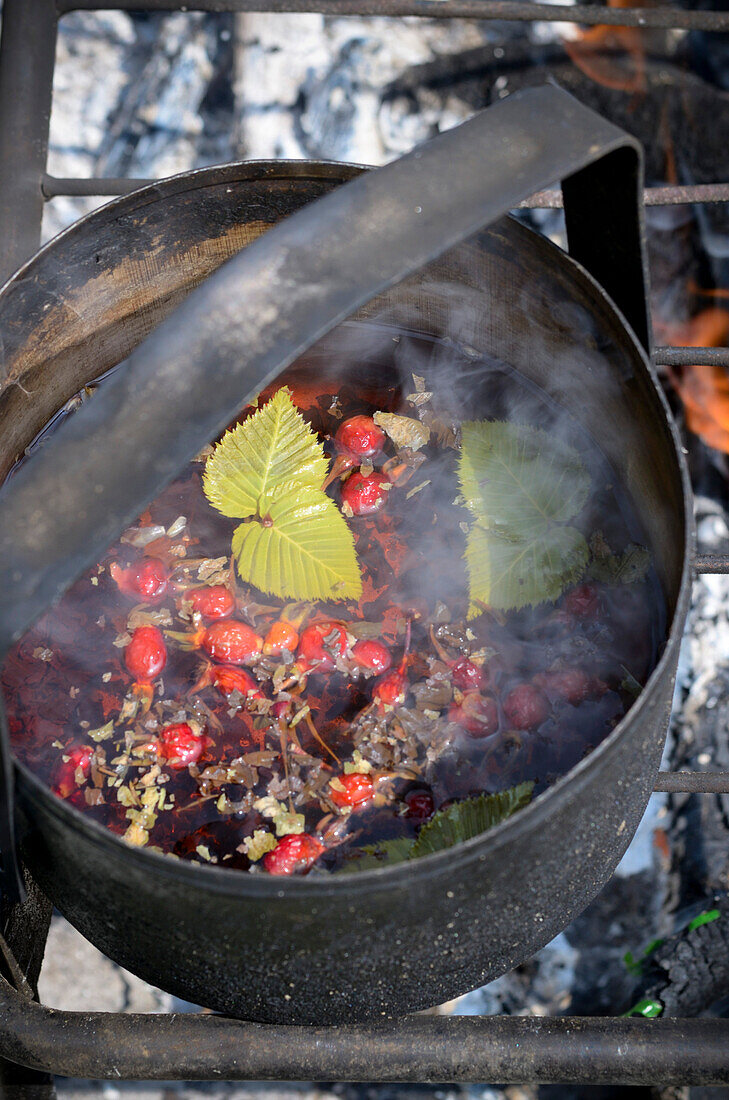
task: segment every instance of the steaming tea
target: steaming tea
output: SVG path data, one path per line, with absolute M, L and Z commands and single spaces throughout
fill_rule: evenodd
M 178 858 L 273 875 L 358 871 L 430 853 L 477 834 L 524 806 L 604 739 L 629 708 L 656 662 L 665 620 L 664 601 L 631 505 L 597 446 L 568 414 L 517 372 L 454 343 L 382 326 L 349 322 L 316 346 L 246 407 L 225 435 L 196 459 L 17 645 L 2 671 L 14 751 L 57 795 L 128 841 Z

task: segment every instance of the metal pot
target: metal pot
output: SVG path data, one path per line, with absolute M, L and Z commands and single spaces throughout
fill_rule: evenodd
M 449 306 L 442 284 L 457 282 L 464 300 L 476 306 L 462 341 L 506 361 L 537 383 L 590 431 L 633 498 L 666 595 L 671 623 L 662 657 L 637 703 L 600 747 L 517 816 L 455 850 L 352 876 L 284 880 L 180 862 L 129 846 L 72 809 L 5 753 L 4 860 L 8 883 L 14 855 L 11 814 L 13 786 L 21 857 L 63 914 L 111 958 L 169 992 L 220 1011 L 258 1021 L 335 1023 L 411 1012 L 459 995 L 520 963 L 568 924 L 609 879 L 642 816 L 658 768 L 687 601 L 691 522 L 686 473 L 668 411 L 649 361 L 639 196 L 640 152 L 631 140 L 552 86 L 512 98 L 377 173 L 316 162 L 231 165 L 185 174 L 111 203 L 66 231 L 26 265 L 0 293 L 0 321 L 7 378 L 0 396 L 0 476 L 53 413 L 84 384 L 128 356 L 110 384 L 77 412 L 13 479 L 0 500 L 0 651 L 4 652 L 32 621 L 265 382 L 344 316 L 404 321 L 426 333 L 440 334 Z M 503 214 L 527 194 L 562 177 L 572 258 Z

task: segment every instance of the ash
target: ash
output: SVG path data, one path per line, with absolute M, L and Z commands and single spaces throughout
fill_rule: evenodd
M 310 15 L 129 15 L 114 12 L 66 15 L 60 28 L 49 168 L 54 175 L 158 177 L 221 161 L 248 158 L 315 158 L 381 164 L 520 85 L 556 74 L 576 94 L 650 142 L 657 130 L 649 109 L 627 110 L 629 98 L 599 88 L 566 64 L 554 27 L 433 20 L 336 19 Z M 654 796 L 638 833 L 616 876 L 591 907 L 562 934 L 523 967 L 437 1011 L 458 1013 L 611 1014 L 630 1006 L 636 981 L 622 959 L 628 949 L 637 955 L 650 940 L 671 933 L 679 914 L 726 887 L 729 873 L 729 801 L 725 798 Z M 704 577 L 696 581 L 688 633 L 683 646 L 665 766 L 729 770 L 729 577 Z M 443 1100 L 465 1095 L 482 1100 L 623 1096 L 626 1089 L 366 1087 L 362 1086 L 118 1084 L 58 1081 L 61 1097 L 160 1100 L 164 1097 L 281 1100 L 384 1100 L 428 1096 Z M 191 1010 L 116 967 L 56 916 L 40 985 L 43 1002 L 58 1008 L 158 1012 Z M 653 272 L 691 272 L 697 266 L 698 231 L 678 235 L 656 217 L 650 242 Z M 707 460 L 723 490 L 698 496 L 698 530 L 703 549 L 728 550 L 729 526 L 722 499 L 726 477 Z M 46 240 L 104 200 L 62 198 L 47 204 L 43 231 Z M 655 287 L 654 304 L 680 321 L 687 308 L 686 293 L 666 279 Z M 727 237 L 715 207 L 710 209 L 708 263 L 725 263 Z M 718 117 L 708 105 L 727 95 L 695 78 L 699 117 Z M 546 213 L 533 216 L 552 235 L 560 233 L 558 217 Z M 674 59 L 691 36 L 662 43 Z M 674 1090 L 670 1095 L 698 1097 L 703 1090 Z M 651 170 L 658 182 L 662 165 L 649 155 Z M 658 249 L 669 228 L 672 251 Z M 725 156 L 726 140 L 716 128 L 713 134 Z M 703 173 L 713 145 L 701 148 Z M 669 1095 L 633 1089 L 634 1095 Z

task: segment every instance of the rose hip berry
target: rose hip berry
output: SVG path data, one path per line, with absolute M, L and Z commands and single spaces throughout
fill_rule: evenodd
M 384 673 L 391 667 L 392 661 L 390 652 L 385 645 L 375 640 L 363 639 L 353 645 L 352 655 L 358 665 L 362 668 L 378 673 Z
M 480 696 L 474 692 L 468 692 L 460 705 L 456 704 L 452 705 L 449 711 L 449 720 L 461 726 L 470 737 L 478 739 L 490 736 L 497 732 L 499 725 L 498 709 L 495 700 L 492 696 Z
M 212 623 L 205 632 L 202 644 L 209 655 L 215 660 L 226 664 L 237 665 L 249 664 L 255 661 L 261 656 L 263 640 L 249 625 L 236 620 L 225 620 Z
M 330 671 L 334 669 L 336 657 L 345 657 L 348 644 L 346 631 L 342 625 L 335 622 L 327 621 L 312 624 L 305 628 L 300 637 L 298 649 L 298 655 L 303 666 L 307 670 L 315 670 Z
M 124 658 L 127 669 L 137 682 L 148 683 L 160 675 L 166 664 L 167 654 L 165 642 L 162 634 L 156 626 L 140 626 L 134 630 L 131 640 L 126 647 L 124 653 Z
M 384 504 L 389 491 L 382 487 L 390 484 L 388 478 L 381 474 L 374 472 L 366 477 L 359 471 L 355 471 L 343 485 L 341 491 L 343 503 L 349 507 L 355 516 L 368 515 L 378 511 Z
M 229 589 L 223 585 L 213 585 L 193 589 L 185 593 L 185 599 L 191 602 L 193 610 L 208 619 L 217 620 L 228 618 L 235 610 L 235 600 Z
M 390 706 L 395 707 L 403 704 L 406 698 L 409 685 L 404 675 L 400 671 L 396 670 L 386 674 L 376 682 L 373 692 L 373 699 L 382 707 Z
M 162 599 L 167 589 L 169 576 L 164 562 L 156 558 L 147 558 L 126 568 L 122 568 L 115 563 L 110 566 L 110 574 L 117 584 L 121 592 L 148 603 L 155 603 Z
M 245 698 L 260 699 L 263 695 L 257 682 L 249 673 L 239 667 L 227 665 L 214 666 L 211 673 L 214 685 L 223 695 L 228 696 L 237 692 Z
M 295 835 L 288 835 L 279 840 L 275 848 L 264 856 L 263 863 L 265 870 L 269 873 L 275 875 L 288 875 L 298 873 L 305 873 L 326 848 L 317 838 L 305 833 Z
M 374 422 L 372 418 L 365 415 L 356 415 L 343 422 L 340 426 L 335 436 L 335 441 L 340 449 L 347 451 L 361 458 L 371 457 L 382 449 L 385 442 L 385 434 Z
M 160 733 L 161 753 L 166 757 L 167 763 L 171 768 L 178 770 L 197 762 L 203 752 L 203 738 L 196 737 L 191 727 L 186 723 L 176 723 L 164 727 Z
M 584 670 L 577 668 L 567 668 L 539 674 L 534 677 L 534 682 L 552 696 L 560 699 L 564 699 L 573 705 L 577 705 L 589 698 L 598 698 L 607 692 L 607 685 L 600 679 L 588 676 Z
M 264 655 L 279 656 L 285 649 L 290 653 L 295 653 L 299 640 L 299 634 L 296 628 L 290 623 L 284 620 L 280 620 L 272 624 L 264 640 L 263 651 Z
M 451 669 L 453 683 L 463 692 L 479 691 L 486 686 L 486 677 L 482 669 L 472 661 L 464 656 L 455 661 Z
M 504 712 L 511 727 L 520 730 L 531 730 L 542 724 L 549 714 L 549 702 L 545 695 L 537 686 L 527 683 L 523 683 L 514 688 L 506 697 L 503 703 Z
M 94 751 L 90 746 L 75 746 L 66 750 L 63 755 L 69 758 L 63 761 L 59 771 L 55 792 L 63 798 L 67 798 L 78 788 L 77 772 L 81 772 L 82 777 L 88 776 L 91 766 L 91 761 Z
M 343 775 L 330 782 L 328 794 L 332 802 L 339 808 L 352 808 L 365 805 L 375 797 L 375 786 L 369 775 L 356 772 Z
M 563 602 L 563 608 L 570 614 L 581 619 L 590 619 L 596 615 L 598 608 L 598 592 L 593 585 L 585 583 L 570 590 L 565 596 Z
M 405 817 L 418 822 L 426 820 L 432 816 L 435 808 L 433 796 L 429 791 L 422 789 L 418 789 L 409 791 L 405 796 L 404 801 L 406 808 Z

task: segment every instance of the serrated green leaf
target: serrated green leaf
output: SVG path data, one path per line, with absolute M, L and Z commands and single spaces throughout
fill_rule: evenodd
M 483 795 L 453 803 L 445 809 L 438 811 L 421 829 L 412 848 L 411 859 L 445 849 L 472 838 L 486 831 L 524 807 L 531 801 L 534 783 L 527 781 L 509 789 L 489 795 Z
M 492 529 L 505 528 L 509 533 L 530 532 L 536 525 L 569 521 L 585 506 L 590 488 L 590 477 L 577 451 L 538 428 L 504 421 L 465 422 L 462 426 L 462 450 L 459 468 L 461 487 L 467 506 L 483 526 Z
M 584 537 L 575 527 L 563 526 L 584 507 L 590 490 L 590 477 L 577 451 L 537 428 L 503 421 L 464 422 L 458 474 L 463 498 L 475 521 L 468 535 L 465 557 L 468 569 L 470 595 L 469 618 L 481 614 L 483 604 L 502 610 L 511 610 L 557 598 L 566 587 L 579 579 L 587 565 L 588 549 Z
M 340 873 L 351 873 L 378 868 L 407 860 L 411 856 L 414 842 L 412 838 L 402 837 L 381 842 L 375 845 L 368 845 L 354 852 L 341 867 Z
M 321 444 L 294 404 L 289 390 L 282 386 L 269 402 L 246 420 L 224 435 L 207 462 L 203 477 L 203 489 L 210 503 L 224 515 L 233 518 L 245 518 L 259 512 L 259 502 L 276 487 L 293 482 L 303 485 L 320 488 L 326 476 L 328 463 Z
M 643 580 L 650 566 L 650 552 L 643 546 L 631 542 L 622 553 L 613 553 L 601 532 L 595 532 L 590 541 L 590 548 L 592 555 L 589 571 L 590 577 L 598 581 L 609 584 L 632 584 Z
M 233 533 L 232 547 L 240 576 L 266 594 L 299 600 L 360 598 L 362 583 L 351 533 L 339 510 L 321 488 L 329 465 L 321 443 L 296 408 L 287 389 L 282 387 L 265 406 L 223 437 L 208 460 L 203 480 L 204 491 L 211 504 L 226 516 L 246 520 Z
M 279 492 L 268 495 L 265 517 L 248 521 L 238 526 L 233 535 L 232 547 L 240 575 L 263 592 L 304 600 L 360 598 L 362 581 L 356 557 L 352 533 L 334 502 L 318 488 L 290 483 Z
M 588 560 L 588 546 L 582 533 L 574 527 L 545 525 L 535 528 L 530 536 L 510 538 L 504 533 L 486 530 L 476 523 L 468 533 L 465 557 L 469 578 L 470 600 L 468 618 L 473 619 L 483 612 L 485 605 L 507 611 L 541 603 L 546 600 L 556 600 L 567 587 L 577 582 L 583 574 Z

